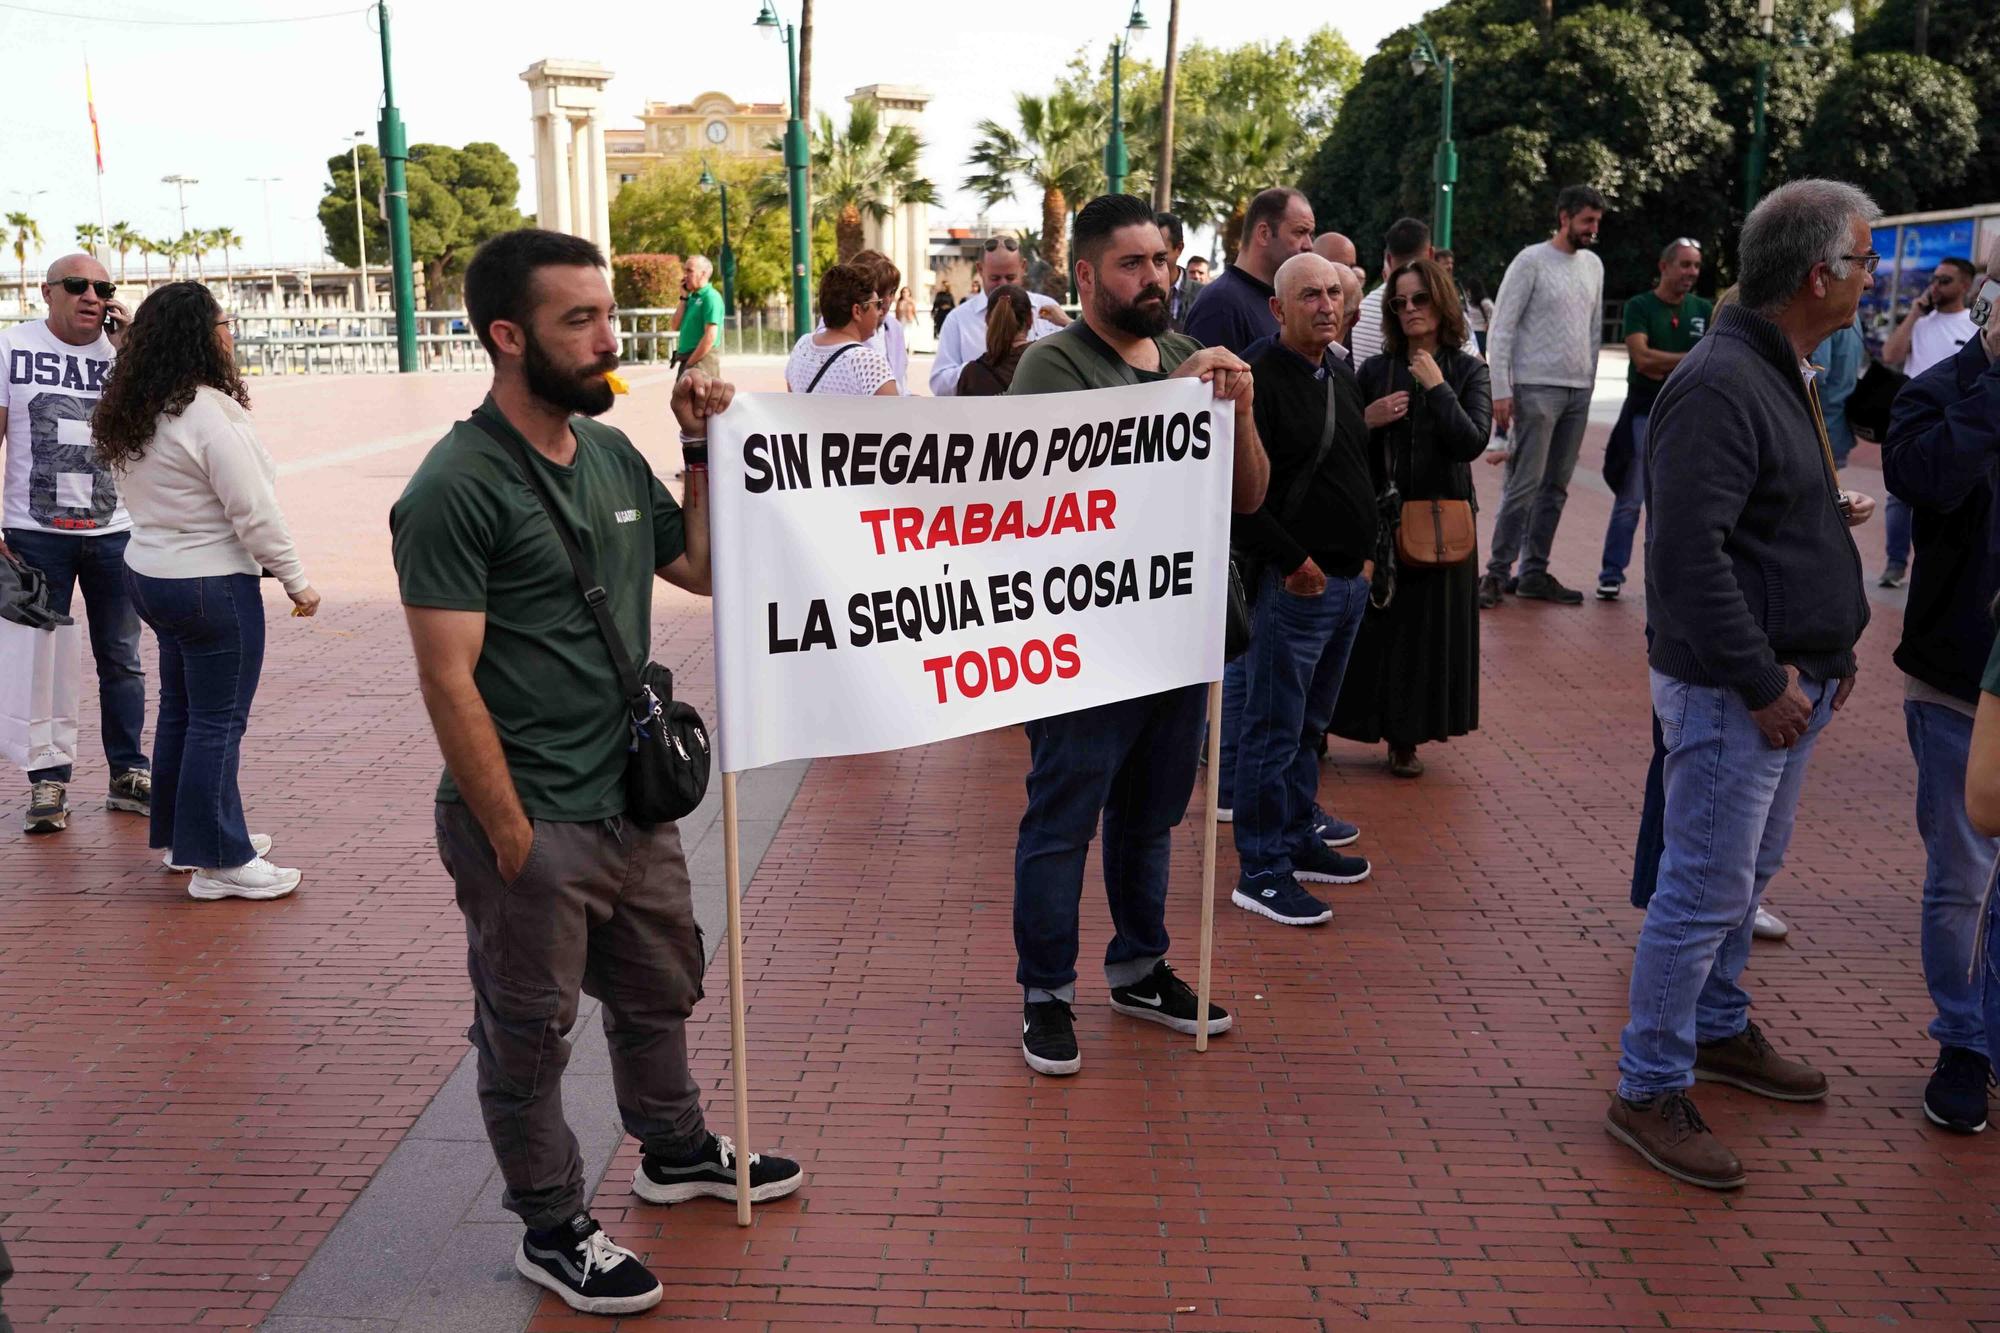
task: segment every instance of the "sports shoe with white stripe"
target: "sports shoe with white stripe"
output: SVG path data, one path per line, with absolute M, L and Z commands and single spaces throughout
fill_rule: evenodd
M 693 1155 L 676 1161 L 646 1154 L 633 1178 L 633 1189 L 643 1200 L 658 1204 L 674 1204 L 705 1196 L 732 1201 L 738 1198 L 735 1144 L 726 1136 L 712 1133 Z M 752 1203 L 764 1202 L 793 1193 L 803 1181 L 802 1169 L 794 1160 L 752 1152 L 749 1157 Z
M 664 1295 L 662 1286 L 633 1253 L 614 1244 L 588 1213 L 579 1213 L 564 1225 L 547 1232 L 528 1231 L 517 1249 L 514 1266 L 524 1278 L 557 1294 L 571 1308 L 588 1314 L 626 1314 L 648 1310 L 658 1304 Z
M 1177 976 L 1169 964 L 1160 959 L 1146 977 L 1130 985 L 1111 988 L 1110 1007 L 1122 1014 L 1191 1034 L 1197 1031 L 1200 1009 L 1197 993 Z M 1208 1009 L 1210 1034 L 1219 1034 L 1229 1031 L 1234 1019 L 1224 1008 L 1211 1002 Z

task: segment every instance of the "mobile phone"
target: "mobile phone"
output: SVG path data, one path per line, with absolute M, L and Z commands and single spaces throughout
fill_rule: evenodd
M 1986 277 L 1969 305 L 1970 318 L 1976 327 L 1986 328 L 1996 304 L 2000 302 L 2000 281 L 1992 277 Z
M 115 315 L 107 312 L 103 321 L 103 329 L 108 334 L 118 333 L 124 326 L 124 322 Z

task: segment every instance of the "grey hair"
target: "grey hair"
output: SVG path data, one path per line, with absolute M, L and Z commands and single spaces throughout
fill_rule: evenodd
M 686 263 L 687 271 L 699 279 L 704 280 L 713 275 L 713 266 L 710 260 L 705 256 L 697 254 L 690 257 Z
M 1784 307 L 1807 280 L 1815 266 L 1824 264 L 1836 280 L 1848 277 L 1852 263 L 1843 257 L 1851 241 L 1850 226 L 1855 218 L 1871 224 L 1881 216 L 1881 210 L 1865 192 L 1846 182 L 1809 178 L 1790 182 L 1768 194 L 1753 210 L 1740 229 L 1738 299 L 1749 308 L 1766 316 Z

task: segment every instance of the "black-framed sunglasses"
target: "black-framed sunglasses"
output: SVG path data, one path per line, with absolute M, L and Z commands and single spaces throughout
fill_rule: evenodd
M 108 301 L 113 298 L 117 285 L 108 281 L 96 281 L 73 276 L 60 279 L 60 284 L 65 292 L 73 296 L 81 296 L 88 290 L 94 289 L 96 294 L 100 299 Z
M 1428 309 L 1432 304 L 1431 294 L 1426 291 L 1420 290 L 1409 294 L 1396 296 L 1390 300 L 1389 305 L 1392 311 L 1399 314 L 1411 309 Z

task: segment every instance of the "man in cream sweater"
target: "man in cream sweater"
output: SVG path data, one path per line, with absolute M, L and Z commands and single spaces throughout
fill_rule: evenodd
M 1482 609 L 1499 605 L 1517 553 L 1521 556 L 1517 596 L 1571 605 L 1581 604 L 1583 596 L 1548 574 L 1548 559 L 1585 429 L 1601 340 L 1603 267 L 1592 250 L 1605 204 L 1601 195 L 1590 186 L 1570 186 L 1557 197 L 1557 226 L 1549 241 L 1524 248 L 1509 265 L 1501 285 L 1488 341 L 1496 428 L 1512 431 L 1513 445 L 1486 575 L 1479 580 L 1478 599 Z

